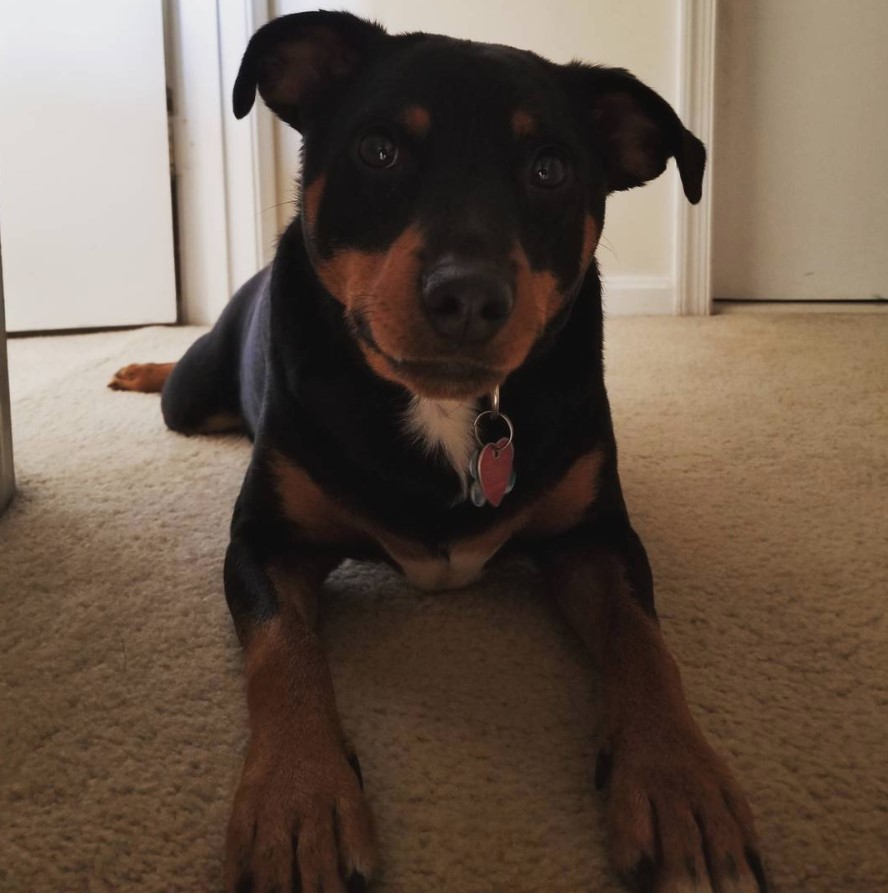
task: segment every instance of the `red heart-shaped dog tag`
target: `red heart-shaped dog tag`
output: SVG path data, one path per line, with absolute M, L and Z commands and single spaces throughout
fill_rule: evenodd
M 499 506 L 507 492 L 512 472 L 514 456 L 514 449 L 508 438 L 502 438 L 495 443 L 488 443 L 481 450 L 477 460 L 478 482 L 487 501 L 495 507 Z

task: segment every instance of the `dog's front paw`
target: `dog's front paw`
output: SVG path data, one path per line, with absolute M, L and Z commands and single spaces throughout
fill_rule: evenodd
M 370 814 L 363 796 L 360 770 L 356 758 L 337 745 L 308 748 L 304 741 L 274 748 L 254 741 L 250 745 L 228 828 L 225 879 L 227 893 L 292 893 L 322 890 L 326 893 L 359 893 L 365 891 L 375 863 L 375 845 Z
M 751 810 L 724 762 L 713 752 L 696 726 L 648 730 L 615 736 L 601 752 L 596 770 L 596 785 L 607 790 L 608 845 L 612 862 L 629 887 L 646 893 L 767 893 L 767 884 L 759 855 Z

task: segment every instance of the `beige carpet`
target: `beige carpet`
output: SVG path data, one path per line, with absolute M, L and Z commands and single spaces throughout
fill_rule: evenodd
M 787 893 L 885 893 L 888 889 L 888 460 L 888 315 L 721 316 L 707 320 L 617 319 L 609 324 L 608 371 L 629 505 L 652 559 L 665 631 L 683 667 L 690 701 L 702 725 L 744 782 L 757 814 L 775 890 Z M 103 385 L 123 361 L 176 359 L 196 330 L 150 329 L 105 335 L 13 340 L 10 351 L 19 498 L 0 528 L 0 891 L 160 893 L 219 890 L 223 829 L 246 735 L 238 652 L 221 590 L 221 564 L 230 514 L 249 449 L 238 437 L 182 438 L 164 430 L 155 396 L 111 393 Z M 595 679 L 582 649 L 540 599 L 522 566 L 461 594 L 413 593 L 386 571 L 351 565 L 332 579 L 324 620 L 345 725 L 358 745 L 382 844 L 384 893 L 609 893 L 616 888 L 603 860 L 599 804 L 591 786 L 596 722 Z

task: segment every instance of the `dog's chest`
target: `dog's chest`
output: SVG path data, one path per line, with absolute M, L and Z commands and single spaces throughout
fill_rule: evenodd
M 405 432 L 431 460 L 445 463 L 459 479 L 461 486 L 459 501 L 465 500 L 467 494 L 470 460 L 476 448 L 474 425 L 479 409 L 472 403 L 430 399 L 414 396 L 403 419 Z M 398 564 L 412 585 L 424 590 L 440 590 L 460 588 L 470 584 L 479 578 L 487 562 L 501 546 L 507 535 L 493 530 L 489 535 L 450 544 L 445 554 L 422 550 L 413 543 L 385 536 L 377 538 L 381 545 Z
M 386 552 L 415 586 L 425 589 L 451 589 L 466 586 L 478 578 L 489 560 L 514 536 L 549 538 L 578 525 L 597 496 L 599 476 L 605 453 L 601 450 L 594 450 L 579 457 L 556 484 L 538 498 L 529 502 L 518 511 L 507 510 L 491 518 L 491 523 L 480 531 L 433 546 L 411 536 L 409 531 L 386 528 L 368 516 L 355 512 L 342 501 L 327 494 L 302 467 L 291 462 L 282 453 L 272 452 L 269 456 L 269 467 L 285 517 L 311 542 L 340 546 L 347 555 L 352 545 L 360 555 L 368 543 L 373 543 Z
M 599 476 L 604 455 L 600 449 L 579 456 L 555 484 L 514 512 L 511 505 L 495 512 L 487 511 L 488 525 L 477 532 L 460 536 L 457 532 L 449 542 L 431 545 L 402 526 L 396 531 L 381 524 L 372 514 L 356 511 L 347 502 L 324 491 L 306 470 L 276 450 L 268 454 L 269 468 L 285 518 L 309 541 L 340 546 L 347 555 L 353 545 L 357 554 L 366 554 L 366 545 L 373 543 L 387 553 L 413 585 L 426 590 L 453 589 L 469 585 L 479 577 L 488 561 L 513 537 L 551 537 L 578 524 L 597 495 Z M 445 462 L 463 484 L 462 499 L 466 498 L 470 459 L 477 446 L 473 427 L 479 410 L 471 404 L 413 399 L 402 422 L 405 435 L 413 437 L 438 462 Z

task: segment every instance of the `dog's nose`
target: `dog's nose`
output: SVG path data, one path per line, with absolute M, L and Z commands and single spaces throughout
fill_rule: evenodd
M 447 262 L 439 265 L 424 277 L 422 292 L 423 307 L 435 331 L 449 340 L 479 344 L 490 339 L 504 325 L 512 310 L 514 302 L 514 290 L 510 281 L 497 270 L 478 265 L 469 265 Z

